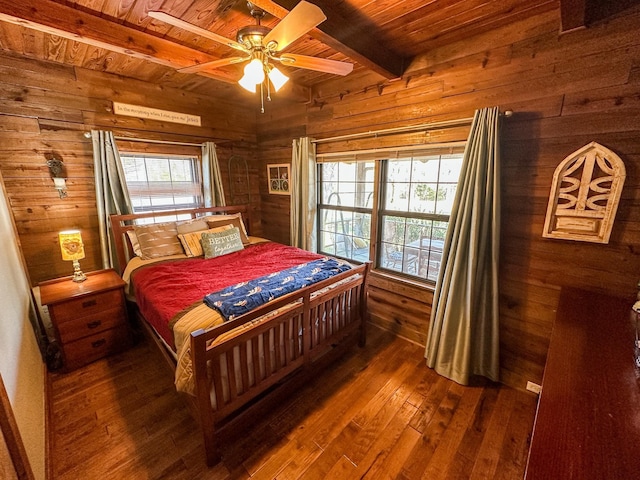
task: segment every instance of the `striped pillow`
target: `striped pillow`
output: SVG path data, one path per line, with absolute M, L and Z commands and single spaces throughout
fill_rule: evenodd
M 177 230 L 175 222 L 169 222 L 155 224 L 134 226 L 134 230 L 138 239 L 142 255 L 141 259 L 150 259 L 172 255 L 183 254 L 184 252 L 181 244 L 177 236 Z

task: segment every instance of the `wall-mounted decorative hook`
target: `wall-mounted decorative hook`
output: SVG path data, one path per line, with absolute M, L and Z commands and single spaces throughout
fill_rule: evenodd
M 51 177 L 52 177 L 54 184 L 54 188 L 58 191 L 60 199 L 67 197 L 66 184 L 66 173 L 64 165 L 61 159 L 60 159 L 53 156 L 48 159 L 46 163 L 49 168 Z

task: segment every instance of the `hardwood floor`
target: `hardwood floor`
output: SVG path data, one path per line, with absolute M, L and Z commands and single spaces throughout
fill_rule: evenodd
M 53 479 L 275 479 L 443 479 L 490 478 L 519 479 L 523 477 L 536 403 L 535 397 L 503 386 L 463 387 L 441 377 L 425 366 L 422 348 L 372 327 L 366 348 L 348 353 L 309 385 L 260 419 L 251 431 L 222 446 L 222 462 L 211 468 L 206 468 L 200 432 L 182 398 L 174 390 L 171 375 L 162 357 L 148 339 L 127 351 L 66 374 L 50 373 Z

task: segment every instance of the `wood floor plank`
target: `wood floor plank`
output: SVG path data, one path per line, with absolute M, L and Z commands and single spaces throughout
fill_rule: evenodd
M 465 433 L 466 427 L 472 423 L 473 415 L 480 400 L 482 392 L 485 388 L 477 387 L 473 387 L 468 389 L 461 397 L 451 422 L 448 427 L 443 433 L 442 437 L 429 463 L 421 478 L 440 478 L 445 477 L 449 467 L 453 464 L 453 460 Z
M 533 419 L 530 414 L 531 409 L 534 408 L 537 402 L 537 397 L 530 395 L 518 395 L 515 400 L 515 406 L 510 417 L 504 437 L 502 448 L 497 466 L 495 478 L 507 480 L 516 477 L 525 469 L 531 440 L 531 435 L 533 428 Z
M 470 421 L 470 427 L 465 430 L 463 437 L 455 452 L 455 455 L 445 476 L 447 478 L 470 478 L 476 458 L 493 413 L 500 388 L 496 383 L 483 388 L 480 399 L 474 412 L 473 417 Z
M 392 479 L 401 478 L 400 474 L 408 458 L 415 450 L 421 441 L 421 434 L 408 425 L 403 431 L 398 441 L 387 456 L 379 462 L 376 463 L 366 474 L 363 478 L 374 480 L 385 478 L 386 479 Z
M 373 445 L 377 438 L 381 437 L 396 414 L 400 410 L 404 404 L 409 402 L 409 398 L 420 378 L 424 376 L 424 371 L 429 369 L 421 363 L 411 370 L 401 384 L 397 386 L 390 396 L 386 395 L 376 395 L 375 400 L 383 400 L 381 404 L 377 401 L 373 401 L 368 404 L 365 410 L 356 416 L 353 421 L 363 428 L 361 435 L 352 444 L 347 447 L 345 454 L 351 462 L 359 466 L 361 462 Z M 376 405 L 380 407 L 371 419 L 366 416 L 372 414 L 371 405 Z
M 396 458 L 387 459 L 398 448 L 407 455 L 410 453 L 412 447 L 408 449 L 399 441 L 407 428 L 410 420 L 418 409 L 407 401 L 399 409 L 381 434 L 376 439 L 374 443 L 363 458 L 358 463 L 357 475 L 356 478 L 378 478 L 384 472 L 389 471 L 386 462 L 392 463 Z M 417 434 L 417 438 L 421 437 L 418 431 L 412 430 Z M 402 466 L 401 464 L 398 471 Z
M 416 479 L 428 474 L 429 478 L 522 478 L 535 410 L 535 398 L 502 386 L 463 387 L 441 377 L 425 365 L 422 348 L 373 327 L 366 347 L 349 352 L 296 393 L 256 420 L 253 429 L 221 443 L 222 462 L 210 468 L 205 465 L 202 435 L 183 399 L 175 390 L 158 351 L 146 338 L 129 350 L 68 373 L 50 373 L 52 420 L 50 429 L 54 480 L 98 479 L 121 480 L 137 479 L 206 480 L 270 479 Z
M 291 460 L 274 478 L 278 480 L 294 480 L 300 478 L 303 472 L 309 469 L 309 467 L 318 457 L 322 453 L 322 449 L 316 444 L 312 442 L 308 442 L 303 446 L 298 455 L 294 456 Z
M 516 396 L 515 391 L 508 389 L 502 389 L 499 393 L 495 408 L 488 428 L 483 437 L 482 443 L 477 456 L 471 476 L 477 478 L 494 478 L 495 476 L 506 431 L 514 406 Z
M 433 416 L 422 433 L 421 441 L 414 447 L 405 464 L 398 478 L 400 479 L 411 480 L 421 478 L 449 425 L 452 420 L 464 393 L 464 388 L 457 384 L 453 383 L 449 387 L 446 394 L 439 405 Z

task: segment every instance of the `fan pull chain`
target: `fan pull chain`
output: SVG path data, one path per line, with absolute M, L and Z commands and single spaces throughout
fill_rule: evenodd
M 261 83 L 260 86 L 261 107 L 261 113 L 265 114 L 264 113 L 265 111 L 264 108 L 264 91 L 263 87 L 264 83 Z

